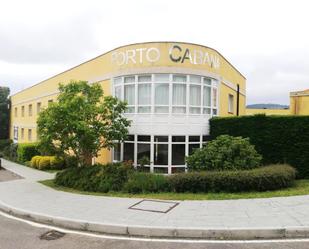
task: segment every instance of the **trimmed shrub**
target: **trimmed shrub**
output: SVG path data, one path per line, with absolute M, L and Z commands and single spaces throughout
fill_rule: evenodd
M 17 155 L 17 160 L 20 162 L 24 162 L 29 161 L 31 160 L 33 156 L 38 155 L 40 154 L 38 150 L 38 144 L 36 143 L 26 143 L 22 144 L 18 144 Z
M 210 120 L 210 134 L 213 139 L 220 135 L 225 134 L 236 136 L 248 137 L 255 148 L 263 157 L 262 163 L 266 165 L 267 164 L 286 163 L 291 165 L 297 169 L 299 178 L 309 178 L 309 116 L 277 116 L 255 115 L 253 116 L 232 117 L 224 118 L 214 118 Z
M 52 169 L 63 169 L 64 167 L 64 160 L 55 156 L 33 156 L 30 162 L 30 166 L 41 170 Z
M 294 182 L 296 173 L 295 169 L 288 165 L 272 165 L 250 170 L 232 171 L 197 172 L 176 174 L 169 177 L 169 181 L 172 191 L 179 192 L 231 192 L 254 191 L 262 191 L 275 190 L 292 186 Z
M 228 135 L 221 135 L 214 140 L 207 143 L 207 145 L 200 149 L 195 150 L 195 151 L 192 155 L 187 157 L 186 161 L 188 165 L 188 169 L 191 171 L 210 171 L 217 170 L 215 171 L 226 170 L 233 170 L 250 169 L 255 168 L 259 166 L 262 158 L 256 151 L 253 145 L 251 145 L 248 138 L 237 137 L 233 137 Z
M 135 172 L 137 173 L 132 174 L 124 186 L 124 191 L 131 193 L 135 193 L 162 192 L 166 192 L 170 190 L 169 184 L 166 176 L 162 175 L 158 175 L 149 173 L 141 173 Z
M 38 169 L 43 170 L 50 169 L 50 156 L 42 156 L 39 160 L 37 164 L 38 168 Z
M 30 162 L 30 167 L 34 168 L 38 168 L 39 162 L 42 157 L 43 156 L 36 156 L 32 157 L 32 158 Z
M 74 188 L 80 190 L 86 191 L 101 192 L 118 191 L 122 189 L 124 185 L 132 171 L 127 167 L 120 163 L 109 163 L 104 165 L 99 164 L 87 167 L 75 167 L 69 168 L 57 173 L 55 180 L 55 184 L 62 186 Z
M 50 168 L 53 169 L 63 169 L 64 167 L 64 160 L 61 158 L 55 156 L 51 156 L 50 159 Z
M 17 160 L 17 154 L 18 144 L 15 144 L 13 143 L 8 146 L 4 148 L 3 153 L 3 157 L 9 160 L 16 162 Z

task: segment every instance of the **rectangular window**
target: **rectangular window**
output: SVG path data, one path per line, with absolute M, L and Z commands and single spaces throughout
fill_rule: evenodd
M 122 78 L 120 77 L 116 77 L 118 78 L 114 78 L 113 83 L 114 81 L 114 85 L 117 85 L 122 83 Z
M 154 136 L 154 141 L 155 143 L 160 142 L 168 142 L 168 136 Z
M 125 85 L 127 83 L 134 83 L 135 81 L 135 76 L 126 76 L 128 77 L 124 77 L 124 81 Z
M 151 82 L 151 75 L 140 75 L 142 76 L 138 76 L 138 82 Z
M 38 102 L 37 105 L 37 114 L 39 114 L 41 110 L 41 102 Z
M 217 88 L 213 88 L 212 90 L 214 91 L 212 92 L 213 94 L 212 93 L 213 106 L 214 107 L 216 108 L 217 106 Z
M 169 74 L 155 74 L 155 82 L 169 82 Z
M 201 86 L 197 85 L 190 85 L 190 113 L 193 114 L 200 114 L 201 110 L 200 105 L 201 107 Z
M 24 140 L 24 128 L 21 128 L 21 139 Z
M 21 115 L 23 118 L 25 115 L 25 108 L 26 107 L 22 106 Z
M 125 161 L 134 161 L 134 143 L 124 143 L 124 152 L 123 156 Z
M 32 141 L 32 130 L 30 129 L 28 129 L 28 141 Z
M 187 80 L 186 79 L 186 75 L 173 75 L 173 81 L 176 82 L 181 82 L 185 83 Z
M 209 78 L 204 78 L 203 80 L 203 84 L 211 86 L 211 79 Z
M 228 96 L 228 112 L 230 113 L 234 113 L 234 95 L 230 94 Z
M 138 161 L 144 157 L 147 157 L 150 161 L 150 144 L 138 143 L 137 146 L 137 159 Z
M 172 165 L 185 165 L 185 144 L 172 144 Z
M 190 75 L 190 82 L 193 83 L 201 83 L 201 76 L 194 75 Z
M 173 105 L 173 113 L 186 113 L 186 85 L 184 84 L 173 84 L 173 97 L 172 101 Z
M 195 150 L 200 148 L 200 144 L 189 144 L 189 155 L 193 154 Z
M 173 136 L 172 138 L 172 142 L 185 142 L 185 136 Z
M 28 107 L 28 115 L 31 116 L 32 116 L 32 105 L 31 103 Z
M 150 113 L 151 109 L 151 84 L 138 84 L 138 112 L 141 113 Z
M 17 117 L 18 115 L 18 111 L 17 107 L 15 107 L 14 112 L 14 116 Z
M 15 127 L 14 125 L 14 132 L 13 130 L 14 136 L 14 140 L 17 141 L 18 141 L 18 127 Z
M 154 165 L 168 165 L 168 144 L 154 144 Z
M 126 85 L 124 88 L 124 101 L 126 101 L 128 105 L 127 108 L 126 112 L 129 113 L 134 113 L 135 111 L 134 107 L 135 103 L 135 86 L 133 85 Z
M 203 86 L 203 114 L 209 114 L 211 113 L 210 109 L 211 105 L 211 88 L 207 86 Z
M 151 137 L 147 135 L 138 135 L 138 141 L 145 142 L 150 142 Z
M 155 87 L 155 112 L 158 113 L 168 113 L 169 111 L 169 84 L 165 83 L 156 83 L 154 87 Z
M 114 159 L 112 160 L 116 161 L 120 161 L 121 159 L 120 160 L 121 149 L 121 145 L 120 143 L 116 143 L 114 147 Z
M 121 86 L 117 86 L 116 88 L 115 86 L 115 97 L 119 99 L 120 101 L 122 98 L 122 87 Z

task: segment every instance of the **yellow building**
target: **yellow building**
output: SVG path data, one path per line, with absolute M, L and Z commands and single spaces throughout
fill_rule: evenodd
M 290 95 L 290 110 L 291 114 L 296 115 L 309 115 L 309 89 L 303 91 L 291 92 Z
M 290 109 L 255 109 L 247 108 L 246 111 L 246 115 L 248 115 L 263 114 L 268 115 L 290 115 Z
M 17 143 L 32 142 L 37 140 L 36 120 L 41 109 L 47 107 L 49 102 L 57 101 L 59 83 L 67 83 L 71 80 L 85 80 L 91 83 L 97 82 L 102 85 L 105 95 L 113 95 L 128 102 L 128 108 L 124 115 L 133 122 L 129 129 L 130 135 L 125 143 L 117 145 L 113 151 L 103 150 L 97 161 L 102 162 L 125 160 L 131 160 L 136 164 L 141 157 L 146 156 L 150 159 L 151 165 L 149 165 L 151 171 L 171 173 L 185 168 L 185 156 L 190 154 L 194 148 L 201 147 L 206 140 L 209 133 L 209 119 L 213 116 L 245 115 L 246 89 L 246 78 L 216 50 L 205 46 L 190 43 L 168 42 L 148 42 L 123 46 L 108 52 L 28 88 L 12 96 L 10 137 Z

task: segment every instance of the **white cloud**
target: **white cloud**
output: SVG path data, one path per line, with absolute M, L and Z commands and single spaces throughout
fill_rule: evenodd
M 102 1 L 97 0 L 85 1 L 54 0 L 44 1 L 33 0 L 23 1 L 12 0 L 1 2 L 0 17 L 0 83 L 11 85 L 14 92 L 52 75 L 116 47 L 134 42 L 171 40 L 198 43 L 215 48 L 227 58 L 247 77 L 248 95 L 248 103 L 269 102 L 288 103 L 288 92 L 292 90 L 300 90 L 308 87 L 309 81 L 309 35 L 306 31 L 309 20 L 307 1 L 295 0 L 253 0 L 249 1 L 241 0 L 208 0 L 180 0 L 176 1 L 156 0 L 124 0 Z

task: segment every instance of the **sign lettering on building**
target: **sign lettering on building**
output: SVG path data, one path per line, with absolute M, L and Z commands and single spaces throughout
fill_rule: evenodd
M 195 65 L 207 65 L 213 68 L 218 69 L 220 65 L 219 57 L 215 55 L 198 49 L 194 49 L 190 50 L 191 49 L 183 47 L 180 45 L 172 45 L 168 51 L 168 58 L 174 63 L 183 63 L 188 62 Z M 161 52 L 158 48 L 154 47 L 148 48 L 142 48 L 130 49 L 123 51 L 113 52 L 111 56 L 112 63 L 118 65 L 118 66 L 131 64 L 141 64 L 145 62 L 152 63 L 157 62 L 161 59 Z

